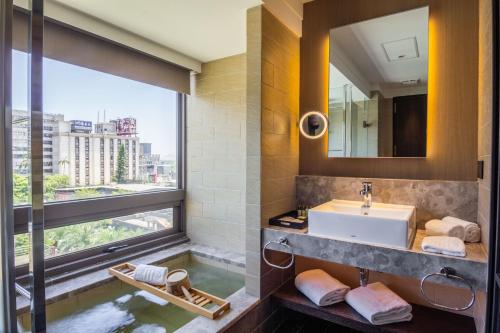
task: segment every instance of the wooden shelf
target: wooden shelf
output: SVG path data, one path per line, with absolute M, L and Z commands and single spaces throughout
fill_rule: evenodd
M 343 302 L 327 307 L 318 307 L 297 290 L 294 285 L 293 281 L 289 281 L 272 295 L 274 301 L 281 306 L 307 315 L 325 320 L 346 327 L 363 332 L 370 333 L 375 332 L 380 333 L 384 332 L 393 333 L 417 333 L 428 332 L 451 333 L 467 333 L 476 332 L 475 324 L 473 318 L 418 305 L 412 304 L 413 310 L 412 309 L 413 319 L 409 322 L 399 323 L 380 326 L 375 326 L 371 324 L 354 310 L 347 303 Z

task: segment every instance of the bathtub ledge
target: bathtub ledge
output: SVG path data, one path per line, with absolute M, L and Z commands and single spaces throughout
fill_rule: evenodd
M 190 254 L 231 265 L 244 269 L 245 265 L 245 260 L 244 255 L 218 249 L 214 247 L 197 244 L 188 242 L 165 249 L 131 260 L 129 261 L 134 264 L 156 264 Z M 46 293 L 46 304 L 48 305 L 110 282 L 115 278 L 109 274 L 105 268 L 60 282 L 51 284 L 49 278 L 47 282 Z M 18 315 L 30 310 L 30 301 L 21 295 L 16 298 L 17 312 Z
M 230 301 L 231 305 L 230 311 L 217 319 L 213 320 L 200 316 L 197 317 L 180 328 L 173 332 L 176 333 L 205 333 L 222 332 L 251 310 L 259 302 L 258 298 L 248 295 L 244 287 L 239 290 L 228 297 L 227 300 Z

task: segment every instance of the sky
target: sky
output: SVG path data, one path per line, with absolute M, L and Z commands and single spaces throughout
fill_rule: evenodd
M 174 157 L 176 153 L 176 92 L 147 84 L 69 64 L 50 59 L 44 58 L 44 113 L 64 114 L 65 120 L 88 120 L 96 124 L 100 110 L 100 121 L 103 121 L 104 110 L 106 110 L 106 120 L 128 117 L 136 118 L 138 136 L 141 142 L 152 143 L 152 154 L 159 154 L 164 158 Z M 13 54 L 12 103 L 14 109 L 27 110 L 28 85 L 27 80 L 28 75 L 27 54 L 14 50 Z

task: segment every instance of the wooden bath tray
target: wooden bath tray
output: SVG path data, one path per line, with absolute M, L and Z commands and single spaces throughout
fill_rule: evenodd
M 230 309 L 230 302 L 194 288 L 190 288 L 189 291 L 194 301 L 194 303 L 189 302 L 184 295 L 180 296 L 176 296 L 167 292 L 164 286 L 157 286 L 134 280 L 133 275 L 135 269 L 135 265 L 128 263 L 124 263 L 108 269 L 109 273 L 122 281 L 127 283 L 135 287 L 146 291 L 186 310 L 206 317 L 211 319 L 215 319 Z M 215 309 L 205 307 L 205 306 L 216 305 Z

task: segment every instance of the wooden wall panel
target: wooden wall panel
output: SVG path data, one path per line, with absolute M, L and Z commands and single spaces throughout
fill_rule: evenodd
M 262 158 L 261 183 L 262 224 L 267 225 L 269 218 L 296 208 L 295 187 L 295 178 L 298 173 L 299 165 L 299 131 L 297 126 L 299 114 L 300 50 L 300 39 L 264 7 L 262 11 L 262 81 L 261 128 L 261 154 Z
M 327 113 L 328 97 L 329 29 L 336 27 L 423 6 L 429 5 L 430 11 L 428 126 L 427 158 L 380 158 L 376 159 L 358 158 L 352 159 L 327 157 L 328 141 L 326 136 L 321 140 L 308 140 L 300 137 L 300 174 L 339 176 L 455 180 L 476 180 L 477 141 L 478 39 L 478 4 L 475 0 L 316 0 L 304 5 L 303 35 L 301 42 L 301 59 L 300 108 L 301 114 L 311 110 L 317 110 Z

